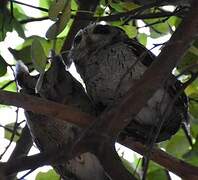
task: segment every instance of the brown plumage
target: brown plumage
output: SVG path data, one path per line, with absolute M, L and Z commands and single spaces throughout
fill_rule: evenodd
M 41 97 L 47 99 L 60 103 L 70 105 L 78 108 L 82 111 L 94 115 L 95 111 L 92 107 L 92 105 L 82 86 L 79 82 L 75 80 L 69 72 L 65 70 L 64 66 L 58 57 L 54 59 L 50 68 L 45 74 L 42 86 L 39 92 L 39 94 L 35 94 L 35 87 L 38 76 L 30 76 L 26 66 L 24 64 L 20 63 L 17 64 L 16 78 L 21 88 L 21 92 L 23 93 Z M 29 128 L 34 141 L 38 147 L 40 151 L 45 152 L 49 152 L 53 150 L 61 150 L 61 147 L 70 147 L 71 142 L 74 142 L 79 136 L 82 131 L 82 129 L 75 125 L 58 119 L 54 119 L 43 115 L 33 113 L 29 111 L 25 111 L 27 122 Z M 59 173 L 64 180 L 106 180 L 107 178 L 103 169 L 95 155 L 87 152 L 69 161 L 59 165 L 54 166 L 55 170 Z M 69 151 L 64 153 L 70 153 Z
M 73 61 L 79 74 L 85 83 L 87 92 L 97 109 L 101 109 L 103 110 L 107 107 L 117 104 L 126 93 L 143 74 L 155 58 L 153 54 L 135 40 L 129 39 L 122 29 L 108 25 L 92 24 L 87 27 L 79 31 L 76 36 L 69 54 L 69 64 Z M 153 96 L 136 116 L 131 119 L 133 119 L 130 124 L 123 133 L 143 142 L 146 142 L 152 127 L 155 133 L 158 128 L 158 123 L 162 118 L 163 113 L 166 113 L 166 108 L 181 87 L 180 82 L 173 76 L 168 80 L 169 84 L 173 81 L 172 85 L 165 86 L 157 90 Z M 168 139 L 177 132 L 182 122 L 186 120 L 187 114 L 187 101 L 186 97 L 183 93 L 177 100 L 172 108 L 172 112 L 168 116 L 163 125 L 158 138 L 156 142 Z M 141 129 L 145 129 L 142 132 Z

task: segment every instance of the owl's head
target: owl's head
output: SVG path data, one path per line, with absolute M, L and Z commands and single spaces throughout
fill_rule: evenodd
M 97 23 L 93 24 L 92 24 L 81 30 L 77 33 L 73 41 L 72 47 L 69 56 L 70 61 L 71 59 L 75 62 L 76 62 L 88 55 L 88 58 L 90 54 L 95 52 L 100 49 L 105 47 L 126 37 L 126 36 L 123 30 L 117 27 L 112 26 L 107 24 L 105 25 Z

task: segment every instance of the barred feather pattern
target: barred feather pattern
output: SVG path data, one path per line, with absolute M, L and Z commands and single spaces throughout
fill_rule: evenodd
M 77 33 L 72 46 L 69 56 L 70 62 L 73 61 L 79 74 L 80 74 L 86 86 L 87 92 L 90 97 L 97 108 L 103 110 L 107 107 L 113 106 L 119 103 L 121 99 L 131 87 L 133 87 L 137 80 L 139 80 L 150 65 L 155 59 L 154 55 L 134 39 L 133 40 L 128 38 L 124 31 L 119 28 L 108 25 L 103 25 L 96 23 L 98 24 L 92 24 Z M 164 113 L 166 113 L 167 108 L 179 89 L 175 87 L 175 83 L 180 84 L 173 75 L 168 81 L 168 87 L 164 83 L 164 87 L 158 89 L 148 101 L 145 107 L 143 107 L 137 115 L 133 117 L 129 126 L 125 129 L 124 133 L 138 140 L 145 142 L 147 139 L 150 131 L 154 128 L 154 135 L 158 128 L 158 121 L 161 121 Z M 157 138 L 157 142 L 169 139 L 172 135 L 176 133 L 180 126 L 182 121 L 185 121 L 187 110 L 186 106 L 187 102 L 186 98 L 181 101 L 182 97 L 187 97 L 183 93 L 173 106 L 171 113 L 165 121 L 161 130 L 159 137 Z M 140 127 L 144 127 L 145 131 L 139 131 Z

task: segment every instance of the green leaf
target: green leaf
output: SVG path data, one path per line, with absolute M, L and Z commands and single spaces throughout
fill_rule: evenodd
M 191 118 L 190 119 L 192 123 L 191 128 L 191 133 L 194 138 L 197 136 L 198 136 L 198 119 L 196 119 L 191 116 Z
M 0 88 L 1 88 L 5 85 L 11 81 L 8 79 L 7 79 L 5 80 L 0 81 Z
M 168 23 L 167 22 L 163 22 L 163 18 L 160 18 L 156 19 L 148 19 L 144 20 L 144 23 L 148 25 L 150 30 L 150 37 L 153 38 L 158 38 L 163 36 L 164 35 L 168 34 L 170 32 L 170 28 Z
M 54 170 L 50 170 L 47 172 L 39 172 L 36 177 L 36 180 L 59 180 L 60 178 L 60 177 Z
M 24 48 L 28 46 L 31 46 L 33 41 L 36 39 L 37 40 L 41 43 L 45 52 L 45 54 L 49 54 L 49 52 L 52 47 L 52 41 L 46 40 L 45 38 L 38 36 L 35 35 L 31 36 L 27 38 L 26 39 L 22 44 L 17 47 L 18 50 L 22 50 Z
M 136 27 L 131 25 L 123 25 L 125 26 L 121 26 L 121 27 L 126 33 L 129 37 L 129 38 L 133 38 L 136 37 L 137 33 L 138 32 Z
M 61 33 L 63 31 L 67 24 L 70 18 L 71 14 L 71 0 L 68 0 L 64 7 L 61 15 L 60 15 L 58 20 L 50 27 L 46 33 L 46 37 L 49 39 L 55 39 L 57 35 Z
M 147 179 L 150 180 L 158 179 L 161 180 L 167 180 L 167 176 L 165 170 L 161 169 L 160 169 L 153 171 L 149 173 L 148 172 Z
M 121 27 L 123 23 L 123 21 L 119 20 L 121 21 L 114 21 L 110 22 L 112 26 L 116 26 L 121 28 Z
M 105 12 L 105 8 L 101 7 L 102 6 L 97 6 L 95 13 L 96 16 L 102 16 Z
M 118 12 L 124 12 L 124 10 L 122 6 L 120 4 L 111 2 L 110 5 L 112 8 Z
M 7 140 L 11 140 L 12 134 L 12 132 L 8 131 L 10 130 L 5 129 L 4 134 L 4 138 L 9 139 Z M 15 129 L 14 128 L 14 124 L 16 123 L 10 123 L 5 126 L 5 127 L 11 130 Z M 14 143 L 15 142 L 19 139 L 19 137 L 16 133 L 13 139 Z M 16 131 L 19 135 L 21 133 L 22 129 L 21 127 L 17 127 L 17 131 Z
M 188 67 L 189 66 L 193 64 L 194 64 L 198 63 L 198 56 L 195 54 L 189 51 L 184 55 L 184 56 L 181 62 L 178 66 L 179 67 L 177 67 L 179 71 L 181 71 Z M 191 70 L 197 72 L 197 71 L 194 67 L 194 69 Z
M 177 29 L 178 26 L 181 22 L 181 18 L 175 16 L 171 16 L 168 20 L 169 25 L 171 26 L 175 26 Z
M 149 165 L 148 173 L 159 170 L 163 169 L 160 167 L 162 166 L 160 166 L 156 163 L 152 161 L 151 162 L 150 160 Z
M 56 21 L 60 12 L 63 10 L 66 2 L 66 0 L 54 0 L 50 6 L 48 14 L 49 14 L 49 18 L 54 21 Z
M 44 0 L 46 1 L 42 0 L 39 0 L 39 6 L 45 8 L 49 9 L 49 8 L 53 2 L 55 0 Z
M 182 130 L 180 130 L 175 134 L 177 135 L 174 135 L 168 143 L 166 147 L 166 151 L 169 153 L 178 157 L 182 157 L 182 155 L 186 153 L 189 149 L 189 143 L 185 135 Z
M 6 34 L 8 31 L 12 31 L 12 27 L 8 21 L 10 22 L 10 18 L 9 11 L 5 9 L 4 8 L 3 13 L 0 13 L 0 28 L 1 26 L 0 35 L 0 41 L 3 41 L 5 39 L 6 35 Z
M 7 49 L 12 53 L 12 54 L 16 60 L 22 60 L 25 64 L 28 63 L 32 62 L 31 59 L 31 46 L 27 46 L 19 50 L 14 49 L 10 48 Z
M 130 11 L 139 7 L 141 6 L 137 4 L 132 2 L 122 2 L 120 3 L 123 8 L 127 11 Z
M 186 68 L 191 65 L 198 64 L 198 40 L 194 42 L 188 50 L 184 56 L 181 62 L 178 66 L 179 67 L 177 67 L 179 71 L 181 71 L 185 69 Z M 191 71 L 196 72 L 197 72 L 197 68 L 193 68 L 195 69 L 191 69 Z
M 78 7 L 78 5 L 76 1 L 75 0 L 71 0 L 71 9 L 75 11 L 77 11 Z
M 189 111 L 190 113 L 194 118 L 198 119 L 198 103 L 194 101 L 190 101 L 189 106 Z
M 0 34 L 0 41 L 3 41 L 5 39 L 7 31 L 8 32 L 12 32 L 14 28 L 16 30 L 20 37 L 25 38 L 24 29 L 23 31 L 22 25 L 18 22 L 16 18 L 11 15 L 9 10 L 6 7 L 0 14 L 0 25 L 1 29 Z
M 25 13 L 21 7 L 21 6 L 16 3 L 12 4 L 14 5 L 14 10 L 13 8 L 14 13 L 14 17 L 18 20 L 21 20 L 29 18 L 28 17 Z
M 12 83 L 5 87 L 3 90 L 9 91 L 16 92 L 16 84 L 17 83 L 13 82 Z M 4 86 L 6 84 L 12 80 L 9 79 L 7 80 L 3 80 L 5 81 L 0 82 L 0 88 Z
M 46 39 L 39 36 L 31 36 L 27 38 L 26 39 L 21 45 L 20 45 L 15 49 L 9 48 L 9 50 L 12 54 L 16 60 L 22 60 L 25 64 L 30 63 L 32 62 L 31 57 L 31 47 L 32 43 L 36 38 L 41 43 L 43 48 L 45 52 L 45 54 L 49 54 L 49 53 L 53 46 L 53 41 L 47 40 Z M 56 40 L 56 48 L 55 50 L 57 54 L 61 52 L 60 51 L 64 42 L 64 38 L 59 38 L 57 39 Z
M 32 43 L 31 50 L 32 61 L 36 70 L 40 73 L 41 73 L 45 72 L 46 62 L 47 62 L 47 58 L 44 51 L 42 46 L 39 40 L 35 39 Z
M 144 33 L 139 33 L 137 36 L 138 41 L 145 46 L 147 45 L 147 38 L 148 36 Z
M 139 5 L 132 2 L 118 2 L 120 3 L 116 2 L 115 3 L 111 1 L 109 1 L 109 4 L 115 11 L 120 12 L 124 12 L 129 11 L 135 9 L 139 7 Z
M 121 157 L 120 157 L 125 168 L 132 174 L 134 173 L 134 171 L 133 164 L 128 161 L 125 159 Z
M 185 90 L 185 92 L 188 96 L 192 97 L 190 96 L 195 96 L 195 94 L 198 94 L 197 90 L 198 88 L 198 79 L 197 79 L 191 83 Z
M 6 74 L 7 70 L 7 64 L 2 56 L 0 56 L 0 77 L 4 76 Z
M 194 144 L 193 145 L 192 149 L 188 152 L 185 154 L 184 154 L 183 158 L 189 163 L 194 164 L 192 165 L 197 165 L 198 163 L 198 135 L 196 138 L 196 143 Z
M 21 38 L 25 39 L 25 35 L 24 30 L 21 24 L 14 18 L 13 20 L 12 18 L 12 21 L 13 27 Z
M 198 47 L 195 46 L 191 46 L 189 49 L 189 51 L 197 56 L 198 56 Z

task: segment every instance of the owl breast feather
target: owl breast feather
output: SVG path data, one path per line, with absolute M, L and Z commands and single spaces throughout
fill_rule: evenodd
M 118 98 L 122 97 L 129 89 L 133 85 L 136 80 L 140 78 L 146 69 L 146 68 L 138 59 L 135 55 L 132 49 L 123 42 L 120 42 L 101 49 L 91 53 L 87 57 L 80 60 L 76 65 L 77 70 L 81 76 L 85 83 L 86 87 L 88 93 L 96 104 L 101 103 L 104 105 L 108 105 L 114 102 Z

